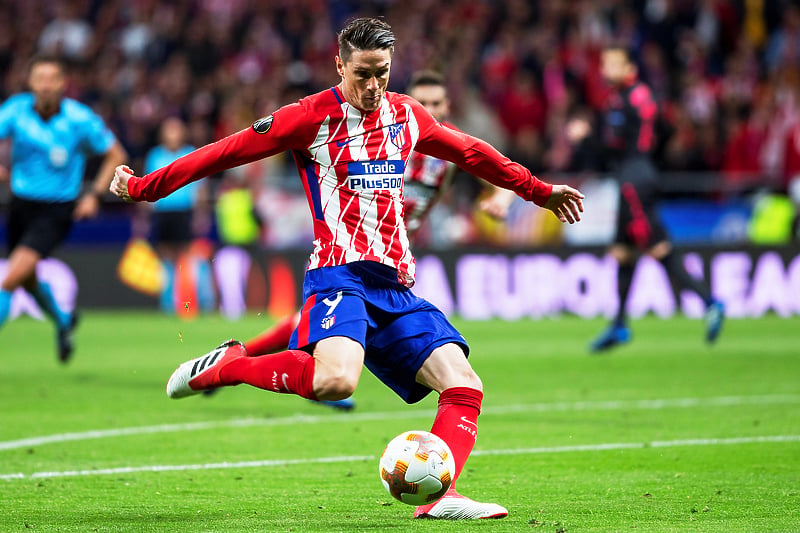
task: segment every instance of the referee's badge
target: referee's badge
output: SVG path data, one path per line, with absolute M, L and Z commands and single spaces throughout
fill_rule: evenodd
M 257 133 L 264 134 L 268 132 L 271 128 L 273 121 L 273 116 L 269 114 L 269 116 L 261 118 L 255 121 L 252 125 L 253 130 Z

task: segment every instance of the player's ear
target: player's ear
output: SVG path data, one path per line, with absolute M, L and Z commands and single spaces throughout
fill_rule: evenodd
M 345 73 L 344 70 L 344 63 L 341 58 L 338 54 L 335 58 L 336 68 L 339 75 L 343 78 Z

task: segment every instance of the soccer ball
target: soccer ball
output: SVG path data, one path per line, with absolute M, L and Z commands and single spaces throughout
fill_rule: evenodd
M 380 458 L 379 469 L 382 482 L 387 491 L 395 498 L 404 503 L 415 506 L 422 505 L 436 501 L 443 496 L 450 486 L 455 473 L 455 464 L 453 456 L 447 444 L 439 437 L 427 431 L 408 431 L 391 440 Z

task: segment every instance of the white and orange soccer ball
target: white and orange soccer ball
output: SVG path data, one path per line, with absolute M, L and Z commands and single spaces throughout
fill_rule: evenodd
M 391 440 L 380 458 L 379 469 L 382 482 L 387 491 L 395 498 L 404 503 L 415 506 L 431 503 L 442 497 L 450 486 L 455 474 L 455 464 L 453 456 L 448 446 L 441 438 L 427 431 L 407 431 Z

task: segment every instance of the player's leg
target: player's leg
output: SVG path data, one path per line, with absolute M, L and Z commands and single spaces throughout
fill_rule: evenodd
M 154 242 L 157 253 L 161 259 L 164 276 L 164 284 L 159 299 L 159 305 L 162 311 L 169 314 L 175 314 L 177 309 L 176 300 L 178 270 L 181 259 L 185 259 L 191 243 L 192 234 L 191 221 L 191 211 L 155 211 L 152 217 L 153 221 L 151 237 Z M 182 267 L 188 268 L 189 264 Z
M 631 340 L 631 331 L 627 324 L 626 309 L 635 267 L 635 254 L 633 249 L 621 243 L 616 243 L 609 249 L 609 253 L 616 261 L 618 266 L 617 273 L 617 280 L 618 306 L 616 314 L 610 325 L 591 343 L 590 348 L 591 352 L 601 352 Z
M 6 273 L 0 285 L 0 329 L 9 317 L 13 291 L 23 283 L 35 270 L 35 266 L 40 256 L 24 251 L 15 254 L 30 224 L 31 214 L 28 203 L 16 197 L 12 197 L 6 222 L 7 230 L 7 248 L 9 252 Z M 35 250 L 26 247 L 35 254 Z
M 32 214 L 27 228 L 20 241 L 20 246 L 26 246 L 36 251 L 40 259 L 48 257 L 67 237 L 73 223 L 74 202 L 52 203 L 33 203 L 30 210 Z M 60 306 L 53 296 L 51 288 L 46 284 L 38 281 L 34 284 L 29 278 L 26 289 L 34 298 L 37 303 L 42 309 L 56 323 L 56 337 L 59 359 L 62 363 L 66 362 L 71 358 L 74 346 L 73 335 L 78 322 L 78 315 L 77 311 L 68 312 Z
M 590 345 L 590 351 L 595 353 L 604 351 L 630 341 L 632 333 L 626 322 L 626 310 L 637 257 L 636 250 L 645 250 L 653 244 L 660 226 L 654 217 L 657 190 L 655 168 L 646 160 L 639 158 L 624 162 L 619 171 L 623 181 L 620 185 L 616 233 L 610 252 L 617 262 L 618 266 L 617 275 L 618 309 L 613 321 Z
M 175 314 L 176 310 L 175 299 L 175 280 L 176 270 L 174 261 L 162 256 L 162 267 L 164 275 L 164 282 L 159 299 L 159 306 L 162 311 L 168 314 Z
M 465 519 L 502 518 L 508 515 L 507 509 L 497 504 L 478 502 L 460 495 L 456 489 L 456 482 L 475 444 L 478 430 L 478 418 L 483 397 L 481 380 L 471 367 L 461 347 L 454 343 L 449 343 L 435 349 L 422 366 L 417 375 L 417 382 L 439 393 L 438 410 L 430 431 L 443 439 L 451 449 L 455 461 L 456 469 L 453 481 L 445 496 L 431 504 L 417 507 L 414 514 L 415 518 Z
M 661 262 L 671 279 L 675 280 L 679 287 L 692 290 L 703 299 L 706 309 L 705 317 L 706 327 L 706 341 L 712 343 L 716 340 L 721 330 L 724 319 L 724 304 L 720 301 L 713 298 L 709 284 L 692 277 L 686 270 L 680 255 L 675 252 L 671 243 L 666 240 L 666 234 L 664 239 L 659 240 L 648 252 L 652 257 Z
M 270 354 L 285 350 L 289 344 L 293 332 L 296 328 L 300 320 L 301 313 L 298 312 L 283 318 L 270 328 L 253 338 L 244 343 L 247 355 L 251 357 Z M 334 400 L 316 400 L 319 404 L 339 410 L 349 411 L 355 408 L 355 400 L 351 397 Z
M 481 380 L 471 367 L 461 347 L 453 343 L 449 343 L 435 349 L 420 368 L 416 378 L 417 382 L 439 393 L 439 407 L 431 431 L 447 442 L 453 453 L 456 465 L 456 471 L 452 481 L 454 485 L 474 445 L 477 434 L 477 421 L 483 396 Z
M 299 311 L 278 321 L 275 325 L 244 343 L 248 356 L 254 356 L 263 355 L 277 352 L 283 350 L 288 346 L 293 332 L 297 326 L 300 320 L 300 313 Z
M 7 320 L 10 310 L 10 304 L 11 296 L 14 290 L 19 287 L 29 285 L 33 279 L 35 283 L 35 273 L 36 265 L 41 258 L 40 254 L 31 248 L 26 246 L 17 246 L 12 251 L 8 258 L 6 274 L 0 286 L 0 327 Z
M 55 322 L 58 328 L 63 329 L 68 327 L 72 319 L 72 314 L 62 309 L 58 304 L 56 300 L 51 287 L 48 283 L 41 280 L 36 276 L 35 266 L 32 273 L 22 284 L 24 288 L 34 299 L 43 312 Z
M 291 349 L 268 355 L 248 357 L 243 345 L 235 340 L 225 343 L 210 353 L 182 364 L 172 375 L 167 385 L 167 395 L 173 398 L 185 397 L 205 390 L 244 383 L 273 392 L 293 393 L 312 400 L 338 401 L 351 395 L 359 379 L 364 359 L 363 347 L 367 326 L 366 312 L 362 298 L 337 291 L 332 293 L 315 294 L 307 298 L 298 329 L 290 343 Z
M 507 511 L 497 504 L 476 502 L 458 494 L 455 489 L 455 482 L 474 445 L 477 434 L 477 421 L 483 396 L 481 381 L 467 360 L 468 347 L 464 339 L 436 307 L 406 291 L 397 295 L 383 311 L 391 317 L 369 333 L 365 364 L 373 374 L 408 403 L 418 402 L 433 390 L 439 393 L 438 409 L 431 431 L 447 442 L 454 456 L 456 467 L 453 484 L 446 495 L 432 505 L 418 507 L 414 515 L 421 518 L 499 518 L 507 515 Z M 377 306 L 381 305 L 376 297 L 369 302 Z
M 218 387 L 239 385 L 243 383 L 262 389 L 280 393 L 290 393 L 314 400 L 340 400 L 350 396 L 357 385 L 363 363 L 363 349 L 359 343 L 345 337 L 333 337 L 317 342 L 313 356 L 302 350 L 287 350 L 278 353 L 252 357 L 248 357 L 242 344 L 235 341 L 229 341 L 205 355 L 182 364 L 172 375 L 167 386 L 167 394 L 173 398 L 180 398 Z

